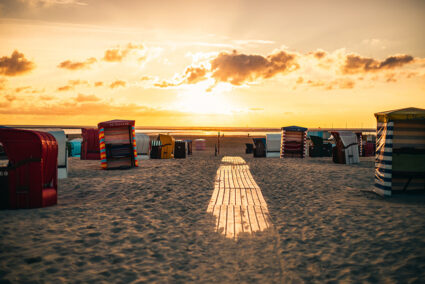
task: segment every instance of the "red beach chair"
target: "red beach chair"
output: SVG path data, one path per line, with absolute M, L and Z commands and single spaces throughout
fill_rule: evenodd
M 3 209 L 36 208 L 50 206 L 57 204 L 57 166 L 58 146 L 54 136 L 49 133 L 36 131 L 22 130 L 10 128 L 0 128 L 0 141 L 3 146 L 5 154 L 8 160 L 8 165 L 0 168 L 1 188 L 0 197 L 3 201 L 1 205 Z

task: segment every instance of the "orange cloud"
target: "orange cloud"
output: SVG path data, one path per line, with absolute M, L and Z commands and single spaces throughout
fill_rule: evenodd
M 75 86 L 85 84 L 83 85 L 88 85 L 88 81 L 84 80 L 76 79 L 78 80 L 69 80 L 68 83 L 70 84 L 63 86 L 59 87 L 58 86 L 57 91 L 63 91 L 74 90 L 75 88 Z
M 92 57 L 87 59 L 83 62 L 73 62 L 69 60 L 68 60 L 61 62 L 58 66 L 58 68 L 62 68 L 70 70 L 78 70 L 88 68 L 88 67 L 96 62 L 97 62 L 96 58 Z
M 94 95 L 90 95 L 78 94 L 78 96 L 73 99 L 77 102 L 95 102 L 100 100 L 100 98 L 99 98 Z
M 115 81 L 110 84 L 110 88 L 124 87 L 126 86 L 126 82 L 125 81 L 117 80 Z
M 350 89 L 354 88 L 355 84 L 353 80 L 345 78 L 338 78 L 329 82 L 318 80 L 317 81 L 309 80 L 306 82 L 309 86 L 314 87 L 324 88 L 325 90 L 342 89 Z
M 103 86 L 103 82 L 102 81 L 98 81 L 94 83 L 94 86 L 97 87 Z
M 57 91 L 64 91 L 73 90 L 74 88 L 73 86 L 67 85 L 66 86 L 62 86 L 57 88 Z
M 22 75 L 29 72 L 35 68 L 35 67 L 34 63 L 26 59 L 23 53 L 19 53 L 16 49 L 10 57 L 4 56 L 0 58 L 0 75 L 13 76 Z
M 14 102 L 12 101 L 16 100 L 16 96 L 12 95 L 6 95 L 5 97 L 8 102 Z
M 185 71 L 185 82 L 189 84 L 195 84 L 206 79 L 207 70 L 205 68 L 201 67 L 187 67 Z
M 253 81 L 258 78 L 262 78 L 265 79 L 270 78 L 280 73 L 283 74 L 293 71 L 299 68 L 299 66 L 296 61 L 296 54 L 291 54 L 285 51 L 281 51 L 264 57 L 260 55 L 251 55 L 239 54 L 235 51 L 231 54 L 223 52 L 219 54 L 216 58 L 211 61 L 211 65 L 212 77 L 218 82 L 228 82 L 234 85 L 240 85 L 246 82 Z
M 109 62 L 120 62 L 128 55 L 131 50 L 140 49 L 144 49 L 144 45 L 134 45 L 130 43 L 124 48 L 122 48 L 124 49 L 118 48 L 110 49 L 106 50 L 104 55 L 103 60 Z M 146 58 L 142 57 L 138 59 L 140 60 L 139 61 L 144 59 Z
M 18 93 L 24 90 L 32 88 L 29 86 L 23 86 L 25 87 L 21 87 L 15 88 L 15 92 Z
M 362 57 L 358 55 L 350 54 L 346 56 L 344 65 L 341 67 L 342 73 L 347 74 L 351 74 L 371 72 L 376 72 L 376 71 L 392 69 L 414 62 L 414 58 L 412 56 L 403 54 L 404 55 L 396 55 L 388 57 L 382 61 L 377 60 L 373 58 Z

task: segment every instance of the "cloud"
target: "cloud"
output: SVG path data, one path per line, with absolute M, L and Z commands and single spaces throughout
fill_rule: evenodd
M 414 59 L 412 56 L 403 54 L 391 56 L 382 61 L 377 60 L 373 58 L 364 57 L 354 54 L 350 54 L 346 56 L 344 65 L 341 68 L 343 74 L 351 74 L 371 72 L 375 72 L 383 70 L 395 69 L 396 67 L 400 67 L 406 64 L 413 63 Z
M 83 62 L 73 62 L 69 60 L 63 61 L 56 67 L 70 70 L 78 70 L 88 68 L 97 61 L 96 58 L 92 57 L 87 59 Z
M 120 87 L 124 87 L 126 86 L 126 82 L 121 80 L 117 80 L 113 82 L 108 86 L 113 89 L 114 88 Z
M 88 82 L 89 81 L 83 80 L 78 79 L 76 80 L 70 80 L 68 81 L 68 85 L 65 85 L 57 88 L 57 91 L 63 91 L 74 90 L 76 85 L 89 85 Z
M 103 82 L 102 81 L 98 81 L 94 83 L 94 86 L 97 87 L 103 86 Z
M 308 80 L 306 83 L 311 87 L 317 87 L 322 88 L 326 90 L 341 89 L 353 89 L 356 83 L 352 80 L 347 78 L 338 78 L 328 82 L 320 80 Z
M 308 53 L 312 55 L 315 57 L 315 58 L 319 60 L 322 59 L 328 55 L 329 54 L 325 51 L 320 49 L 313 52 Z
M 67 85 L 66 86 L 62 86 L 57 88 L 57 91 L 64 91 L 73 90 L 74 88 L 73 86 Z
M 31 88 L 30 86 L 23 86 L 25 87 L 21 87 L 15 88 L 15 92 L 18 93 L 20 92 Z
M 0 90 L 4 90 L 6 88 L 6 84 L 7 80 L 3 78 L 0 78 Z
M 145 46 L 141 45 L 134 45 L 130 43 L 125 47 L 123 48 L 115 48 L 106 50 L 104 55 L 103 60 L 109 62 L 120 62 L 128 55 L 130 51 L 135 50 L 143 50 Z M 144 57 L 140 57 L 138 61 L 143 60 L 147 58 Z
M 13 76 L 22 75 L 29 72 L 35 68 L 35 67 L 34 63 L 26 59 L 23 53 L 21 53 L 16 50 L 15 50 L 10 57 L 4 56 L 0 58 L 0 75 Z
M 40 96 L 40 98 L 39 96 L 40 100 L 45 101 L 49 101 L 54 99 L 54 97 L 48 96 Z
M 5 97 L 8 102 L 14 102 L 12 101 L 16 100 L 16 96 L 12 95 L 6 95 Z
M 79 102 L 95 102 L 100 100 L 100 98 L 98 98 L 98 97 L 94 95 L 90 95 L 78 94 L 78 96 L 74 98 L 74 101 Z
M 81 1 L 75 0 L 19 0 L 19 1 L 29 5 L 29 6 L 33 8 L 37 7 L 37 8 L 53 6 L 54 5 L 73 5 L 84 6 L 89 5 L 86 3 Z
M 180 85 L 179 83 L 175 83 L 169 82 L 164 80 L 164 81 L 159 82 L 155 83 L 154 84 L 155 87 L 163 88 L 174 87 Z
M 262 111 L 265 109 L 263 108 L 249 108 L 250 111 Z
M 203 67 L 187 67 L 185 71 L 185 82 L 189 84 L 193 84 L 197 83 L 206 79 L 207 70 Z
M 299 66 L 296 61 L 296 55 L 283 51 L 278 52 L 264 57 L 260 55 L 250 55 L 240 54 L 235 51 L 231 54 L 224 52 L 219 54 L 216 58 L 211 61 L 211 67 L 212 77 L 218 82 L 228 82 L 234 85 L 240 85 L 246 82 L 251 82 L 259 78 L 267 79 L 279 74 L 284 74 L 294 71 L 299 68 Z

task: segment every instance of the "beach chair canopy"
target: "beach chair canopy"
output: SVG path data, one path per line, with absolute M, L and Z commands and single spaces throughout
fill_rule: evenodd
M 306 148 L 306 140 L 307 128 L 302 127 L 298 126 L 290 126 L 286 127 L 282 127 L 282 133 L 281 146 L 280 157 L 283 158 L 288 157 L 301 158 L 305 158 Z
M 68 141 L 68 156 L 73 157 L 79 157 L 81 154 L 81 147 L 82 139 L 78 138 Z
M 195 146 L 195 150 L 205 150 L 206 148 L 206 140 L 204 139 L 196 139 L 194 140 Z
M 81 155 L 81 160 L 100 160 L 99 138 L 99 134 L 98 129 L 94 128 L 82 128 L 82 132 Z
M 129 168 L 138 166 L 135 132 L 135 120 L 112 120 L 110 121 L 102 122 L 98 124 L 101 165 L 102 169 L 118 169 Z
M 377 121 L 376 153 L 375 166 L 375 192 L 388 197 L 394 193 L 408 191 L 425 191 L 425 109 L 413 108 L 406 108 L 404 109 L 375 113 Z
M 140 133 L 136 133 L 136 144 L 137 154 L 140 155 L 149 155 L 150 143 L 150 139 L 148 135 L 146 134 Z
M 2 208 L 16 209 L 23 208 L 34 208 L 50 206 L 57 204 L 57 176 L 58 154 L 58 145 L 54 136 L 47 132 L 24 130 L 8 128 L 0 128 L 0 142 L 3 146 L 4 151 L 8 160 L 8 165 L 0 169 L 0 196 Z
M 336 145 L 333 150 L 333 160 L 335 163 L 348 164 L 354 164 L 359 163 L 359 149 L 358 144 L 359 144 L 357 136 L 355 133 L 348 131 L 333 131 L 332 134 L 335 140 Z
M 282 134 L 266 134 L 266 157 L 280 157 L 281 136 L 281 135 Z
M 308 131 L 307 133 L 307 137 L 310 138 L 312 136 L 320 137 L 321 138 L 325 139 L 325 140 L 330 138 L 331 135 L 330 132 L 326 131 Z
M 67 149 L 66 136 L 64 131 L 62 130 L 57 130 L 53 131 L 49 131 L 48 133 L 52 134 L 55 138 L 57 142 L 58 146 L 58 179 L 60 179 L 67 178 L 68 170 L 68 153 Z
M 174 146 L 175 140 L 172 136 L 163 134 L 159 134 L 157 140 L 161 141 L 161 145 L 160 149 L 161 151 L 161 159 L 169 159 L 174 158 L 174 150 L 175 144 Z

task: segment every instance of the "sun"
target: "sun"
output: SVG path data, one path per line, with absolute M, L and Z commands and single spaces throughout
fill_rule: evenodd
M 186 112 L 198 114 L 230 114 L 237 110 L 236 106 L 228 97 L 228 95 L 231 90 L 231 86 L 227 86 L 224 84 L 220 84 L 213 87 L 211 91 L 207 91 L 212 82 L 203 82 L 195 85 L 190 85 L 180 90 L 177 97 L 178 101 L 175 105 L 176 109 Z

